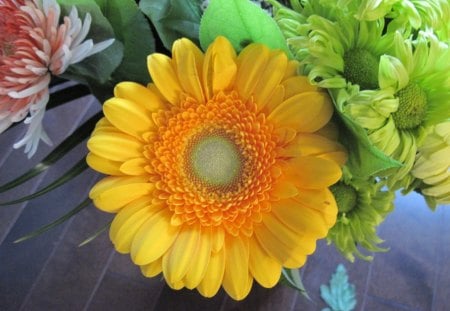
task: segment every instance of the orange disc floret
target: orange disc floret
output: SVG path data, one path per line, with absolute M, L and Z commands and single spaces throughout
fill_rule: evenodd
M 203 105 L 189 98 L 183 102 L 181 111 L 177 108 L 171 113 L 162 113 L 157 116 L 159 127 L 158 134 L 150 146 L 146 146 L 148 159 L 157 175 L 159 180 L 156 185 L 158 195 L 173 213 L 171 220 L 173 224 L 181 225 L 183 223 L 191 224 L 198 223 L 204 226 L 223 226 L 228 233 L 236 236 L 240 232 L 251 237 L 253 218 L 261 218 L 261 208 L 260 203 L 268 201 L 273 179 L 271 168 L 275 161 L 275 138 L 272 126 L 266 122 L 263 114 L 256 115 L 256 107 L 252 101 L 242 102 L 234 90 L 230 94 L 219 93 Z
M 174 43 L 172 59 L 159 53 L 148 56 L 148 66 L 153 82 L 146 87 L 132 82 L 122 82 L 115 87 L 115 96 L 104 103 L 105 117 L 99 122 L 88 143 L 89 153 L 87 160 L 91 167 L 109 176 L 97 183 L 89 194 L 98 208 L 117 214 L 111 226 L 110 237 L 119 252 L 130 253 L 133 261 L 140 266 L 143 274 L 149 277 L 162 273 L 171 288 L 195 288 L 206 297 L 212 297 L 221 286 L 234 299 L 243 299 L 249 292 L 254 279 L 264 287 L 272 287 L 278 282 L 282 267 L 297 268 L 303 265 L 307 256 L 314 251 L 316 240 L 325 236 L 336 220 L 337 206 L 328 187 L 341 179 L 341 167 L 346 160 L 346 152 L 335 139 L 329 121 L 334 110 L 327 93 L 309 83 L 305 77 L 296 75 L 297 62 L 289 61 L 283 51 L 272 51 L 261 44 L 250 44 L 238 56 L 226 38 L 218 37 L 204 54 L 188 39 L 180 39 Z

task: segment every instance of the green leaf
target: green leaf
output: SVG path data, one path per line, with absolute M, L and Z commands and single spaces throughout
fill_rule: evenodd
M 73 209 L 61 217 L 51 223 L 44 226 L 18 239 L 13 242 L 15 243 L 19 243 L 24 241 L 38 236 L 63 223 L 82 210 L 86 207 L 91 203 L 91 199 L 87 198 L 77 206 Z
M 347 273 L 345 267 L 341 264 L 339 264 L 336 269 L 336 272 L 333 274 L 329 283 L 329 287 L 325 285 L 320 286 L 321 297 L 333 311 L 350 311 L 354 309 L 356 305 L 355 290 L 354 285 L 350 284 L 349 285 Z
M 213 42 L 216 37 L 221 35 L 226 37 L 232 44 L 236 51 L 240 51 L 244 47 L 252 42 L 262 43 L 273 49 L 280 49 L 286 52 L 289 57 L 293 58 L 289 50 L 284 37 L 281 31 L 274 20 L 264 12 L 261 8 L 247 0 L 211 0 L 203 15 L 200 26 L 200 41 L 201 45 L 204 50 Z
M 85 139 L 90 136 L 98 120 L 101 118 L 103 114 L 99 112 L 84 123 L 67 138 L 61 143 L 48 155 L 39 163 L 34 167 L 20 176 L 9 182 L 0 186 L 0 193 L 1 193 L 20 185 L 32 178 L 36 176 L 49 168 L 50 166 L 56 162 Z
M 60 186 L 69 181 L 80 174 L 88 168 L 85 158 L 83 158 L 76 164 L 72 168 L 67 171 L 60 177 L 50 184 L 42 189 L 34 193 L 12 201 L 4 202 L 0 203 L 0 206 L 4 206 L 9 205 L 20 203 L 30 200 L 45 194 Z
M 89 57 L 76 64 L 71 65 L 61 76 L 70 80 L 75 80 L 83 83 L 87 83 L 91 79 L 96 81 L 100 84 L 106 83 L 110 79 L 111 75 L 121 62 L 123 57 L 123 47 L 121 42 L 115 40 L 113 44 L 104 50 Z M 115 34 L 111 25 L 107 19 L 102 13 L 99 7 L 94 0 L 58 0 L 61 6 L 62 14 L 68 15 L 72 7 L 76 7 L 80 18 L 84 21 L 84 16 L 88 13 L 92 16 L 92 21 L 90 29 L 86 39 L 91 39 L 96 43 L 109 39 L 115 38 Z
M 153 34 L 147 20 L 140 10 L 135 1 L 131 0 L 96 0 L 102 12 L 111 23 L 117 38 L 124 44 L 124 55 L 121 64 L 113 74 L 113 78 L 116 83 L 124 80 L 137 82 L 142 84 L 146 84 L 151 80 L 147 68 L 147 56 L 155 51 L 155 44 Z
M 153 0 L 141 0 L 139 6 L 142 11 L 151 21 L 155 27 L 162 42 L 165 48 L 170 51 L 175 40 L 180 38 L 185 37 L 198 44 L 199 26 L 202 13 L 200 7 L 202 0 L 161 0 L 157 1 Z
M 281 276 L 280 283 L 288 286 L 298 291 L 304 296 L 308 299 L 310 300 L 310 298 L 305 288 L 301 279 L 300 273 L 300 269 L 290 269 L 284 268 L 283 267 Z
M 104 232 L 109 228 L 112 222 L 112 220 L 111 220 L 103 226 L 99 228 L 99 229 L 86 239 L 77 246 L 80 247 L 81 247 L 91 242 Z
M 367 131 L 342 111 L 343 104 L 349 95 L 342 90 L 328 89 L 334 104 L 336 112 L 339 117 L 337 121 L 339 128 L 339 136 L 340 140 L 345 146 L 349 152 L 348 153 L 349 158 L 346 164 L 354 177 L 366 180 L 370 176 L 376 176 L 380 173 L 388 169 L 402 167 L 401 163 L 388 156 L 372 144 L 367 134 Z
M 339 113 L 342 121 L 344 122 L 346 129 L 341 128 L 342 132 L 340 136 L 342 138 L 342 142 L 349 151 L 349 158 L 346 164 L 349 168 L 353 176 L 364 179 L 368 178 L 370 176 L 375 176 L 384 171 L 391 168 L 398 168 L 402 166 L 401 163 L 389 157 L 371 143 L 366 133 L 365 129 L 357 124 L 347 116 L 345 114 Z

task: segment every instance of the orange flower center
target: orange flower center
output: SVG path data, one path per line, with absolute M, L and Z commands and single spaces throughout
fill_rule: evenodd
M 226 93 L 220 93 L 205 104 L 199 104 L 192 98 L 183 99 L 181 106 L 174 108 L 169 112 L 161 112 L 154 117 L 159 126 L 159 131 L 154 143 L 146 147 L 146 155 L 148 159 L 153 159 L 151 163 L 158 180 L 156 184 L 156 197 L 167 205 L 173 213 L 172 223 L 177 225 L 199 223 L 204 226 L 223 226 L 230 234 L 237 235 L 241 231 L 248 236 L 253 233 L 252 224 L 261 220 L 261 213 L 267 211 L 269 207 L 267 203 L 272 186 L 277 176 L 272 173 L 276 155 L 276 143 L 272 125 L 267 122 L 264 115 L 256 112 L 254 101 L 242 102 L 236 92 Z
M 211 192 L 222 193 L 230 192 L 238 190 L 240 184 L 243 180 L 243 170 L 246 160 L 242 154 L 242 148 L 236 144 L 237 138 L 221 129 L 212 128 L 206 129 L 201 133 L 196 135 L 189 140 L 183 156 L 185 173 L 194 186 L 200 191 L 204 188 Z

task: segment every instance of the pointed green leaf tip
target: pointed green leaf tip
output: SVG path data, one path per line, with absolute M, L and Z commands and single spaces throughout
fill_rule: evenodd
M 305 297 L 310 300 L 311 300 L 305 288 L 301 279 L 300 270 L 298 269 L 293 269 L 283 268 L 282 271 L 281 277 L 279 282 L 282 284 L 286 285 L 298 291 Z
M 341 264 L 339 264 L 336 269 L 336 272 L 332 276 L 329 285 L 331 286 L 321 285 L 320 287 L 321 297 L 327 304 L 331 309 L 327 308 L 322 310 L 323 311 L 329 310 L 336 311 L 350 311 L 354 309 L 356 305 L 355 290 L 354 285 L 348 283 L 348 276 L 345 267 Z
M 289 58 L 293 58 L 289 50 L 285 39 L 275 21 L 260 8 L 254 4 L 247 0 L 211 0 L 201 19 L 200 28 L 200 44 L 205 51 L 215 38 L 221 35 L 226 37 L 232 44 L 235 50 L 239 52 L 248 44 L 255 42 L 264 44 L 272 49 L 280 49 L 286 52 Z
M 360 178 L 365 179 L 369 176 L 376 176 L 389 169 L 401 168 L 402 164 L 394 159 L 385 154 L 374 145 L 371 142 L 365 130 L 358 124 L 345 114 L 338 112 L 346 128 L 342 127 L 340 129 L 340 137 L 347 150 L 352 150 L 349 153 L 349 158 L 346 164 L 354 176 Z

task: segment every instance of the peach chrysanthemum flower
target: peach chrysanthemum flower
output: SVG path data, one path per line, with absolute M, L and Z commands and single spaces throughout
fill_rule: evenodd
M 13 146 L 19 148 L 25 145 L 25 151 L 30 157 L 34 154 L 40 140 L 50 144 L 50 140 L 41 126 L 49 96 L 49 86 L 51 75 L 60 75 L 66 70 L 68 66 L 104 49 L 112 43 L 113 39 L 94 44 L 91 39 L 85 40 L 91 25 L 91 16 L 87 13 L 82 23 L 74 6 L 68 16 L 64 16 L 62 25 L 60 22 L 60 7 L 55 0 L 0 0 L 0 133 L 7 129 L 11 124 L 22 120 L 29 114 L 25 121 L 29 127 L 24 137 Z
M 237 56 L 229 41 L 219 36 L 204 54 L 188 39 L 179 39 L 173 45 L 172 58 L 158 53 L 148 56 L 148 68 L 154 83 L 147 87 L 131 82 L 122 82 L 115 87 L 115 96 L 104 103 L 105 117 L 97 125 L 88 143 L 89 153 L 87 160 L 92 168 L 109 176 L 97 183 L 89 193 L 98 209 L 117 214 L 111 226 L 110 235 L 117 251 L 130 254 L 134 263 L 140 266 L 143 274 L 149 278 L 162 272 L 169 286 L 175 289 L 195 288 L 206 297 L 214 296 L 221 286 L 235 300 L 246 298 L 254 279 L 264 287 L 273 287 L 279 280 L 282 267 L 297 268 L 305 264 L 306 256 L 314 252 L 317 239 L 326 237 L 329 228 L 336 222 L 337 209 L 335 200 L 328 187 L 341 179 L 341 165 L 346 161 L 346 151 L 336 141 L 327 125 L 333 113 L 333 107 L 327 92 L 309 84 L 306 77 L 297 75 L 297 62 L 288 60 L 284 52 L 270 50 L 262 44 L 250 44 Z

